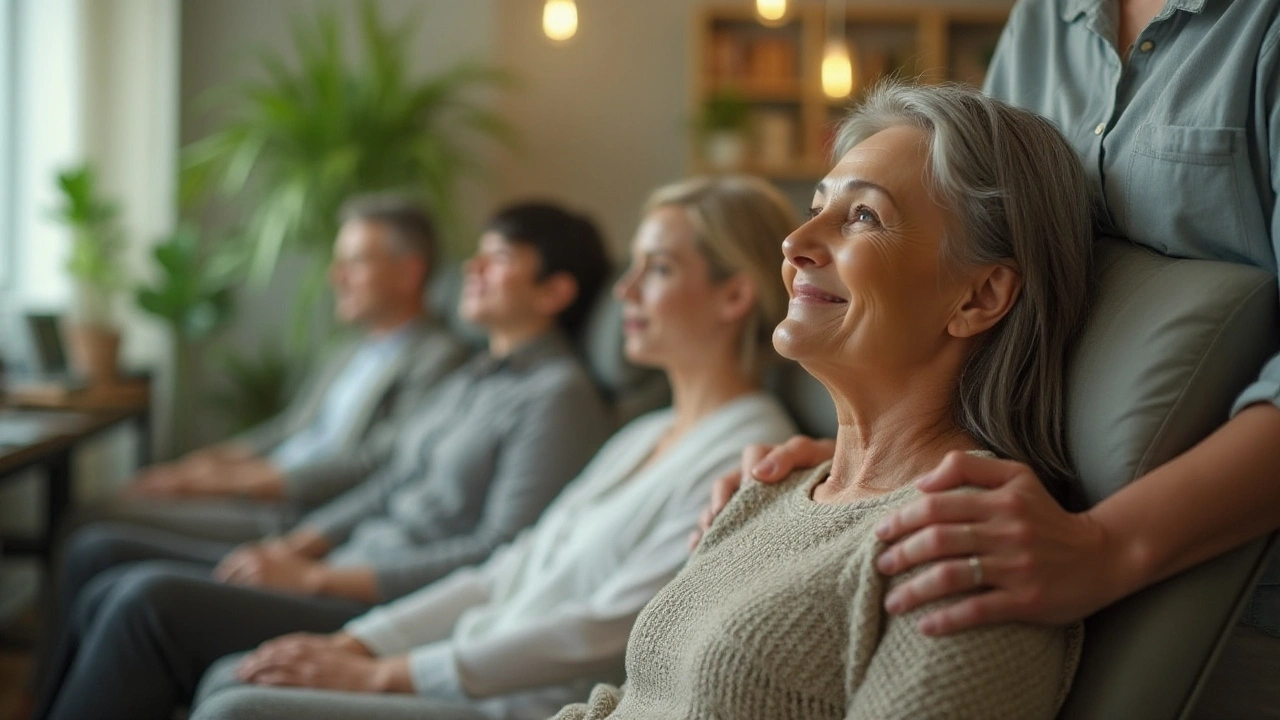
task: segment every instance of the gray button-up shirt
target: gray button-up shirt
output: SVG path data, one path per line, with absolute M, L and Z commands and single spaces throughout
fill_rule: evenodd
M 1280 237 L 1280 0 L 1170 0 L 1127 50 L 1127 62 L 1116 47 L 1118 6 L 1115 0 L 1023 0 L 1013 9 L 988 72 L 987 93 L 1052 119 L 1080 153 L 1102 204 L 1103 229 L 1172 256 L 1241 262 L 1276 273 Z M 1280 560 L 1269 566 L 1246 612 L 1244 620 L 1280 636 Z M 1280 405 L 1280 358 L 1273 357 L 1235 403 L 1233 413 L 1257 401 Z
M 303 519 L 302 523 L 339 545 L 328 558 L 336 565 L 373 567 L 377 574 L 380 594 L 384 599 L 397 598 L 461 567 L 479 562 L 533 521 L 594 453 L 613 429 L 594 384 L 558 332 L 552 332 L 499 359 L 483 353 L 445 378 L 397 438 L 392 461 L 367 481 Z
M 985 89 L 989 94 L 1052 119 L 1078 151 L 1103 203 L 1103 229 L 1172 256 L 1230 261 L 1251 265 L 1276 273 L 1280 223 L 1276 200 L 1280 190 L 1280 0 L 1171 0 L 1137 38 L 1125 62 L 1116 46 L 1118 6 L 1115 0 L 1022 0 L 1013 10 L 990 67 Z M 1255 401 L 1280 405 L 1280 359 L 1273 358 L 1235 403 L 1234 413 Z

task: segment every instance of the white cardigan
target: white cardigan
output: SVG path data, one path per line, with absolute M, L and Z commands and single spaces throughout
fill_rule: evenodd
M 469 702 L 497 718 L 549 717 L 565 703 L 581 700 L 596 681 L 622 681 L 624 653 L 631 625 L 646 602 L 679 571 L 688 556 L 687 539 L 708 499 L 711 483 L 737 465 L 743 447 L 752 443 L 778 443 L 796 432 L 783 407 L 768 394 L 756 393 L 730 403 L 707 417 L 656 460 L 641 469 L 674 418 L 670 409 L 653 412 L 633 421 L 612 437 L 536 523 L 480 566 L 458 570 L 437 582 L 350 622 L 346 628 L 381 657 L 409 653 L 414 683 L 419 694 L 439 699 Z

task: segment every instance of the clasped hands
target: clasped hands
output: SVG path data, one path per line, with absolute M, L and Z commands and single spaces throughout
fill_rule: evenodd
M 302 687 L 342 691 L 409 693 L 413 692 L 407 656 L 379 658 L 362 642 L 348 633 L 339 632 L 327 635 L 297 633 L 283 636 L 267 642 L 243 659 L 236 667 L 236 677 L 246 683 L 275 686 Z
M 938 602 L 919 618 L 918 629 L 926 635 L 944 635 L 983 625 L 1010 622 L 1058 624 L 1081 619 L 1111 601 L 1110 585 L 1117 584 L 1111 560 L 1118 556 L 1104 528 L 1088 513 L 1068 513 L 1050 496 L 1032 470 L 1022 463 L 952 452 L 933 470 L 915 480 L 924 496 L 893 511 L 878 523 L 875 536 L 888 546 L 876 559 L 877 569 L 890 577 L 924 566 L 918 574 L 898 584 L 885 596 L 885 610 L 898 616 Z M 751 446 L 744 451 L 742 467 L 719 479 L 713 488 L 711 504 L 700 517 L 700 529 L 690 540 L 694 545 L 746 478 L 778 483 L 794 470 L 814 467 L 834 456 L 834 441 L 795 437 L 780 446 Z M 981 492 L 954 492 L 965 486 Z
M 328 549 L 328 544 L 320 537 L 302 530 L 282 537 L 241 545 L 225 557 L 214 570 L 215 579 L 230 584 L 270 588 L 313 595 L 321 592 L 328 566 L 320 560 Z

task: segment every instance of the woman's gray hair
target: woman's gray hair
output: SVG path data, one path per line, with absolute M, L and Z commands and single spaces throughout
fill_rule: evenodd
M 1066 439 L 1065 398 L 1066 362 L 1089 308 L 1091 297 L 1094 228 L 1089 190 L 1079 156 L 1048 120 L 959 85 L 913 86 L 890 83 L 874 88 L 840 125 L 834 149 L 837 160 L 863 140 L 883 130 L 903 126 L 919 128 L 929 136 L 929 170 L 926 182 L 934 199 L 953 215 L 943 241 L 943 257 L 954 269 L 1001 262 L 1020 272 L 1022 292 L 1007 315 L 981 339 L 962 371 L 953 407 L 958 424 L 998 454 L 1028 464 L 1057 498 L 1068 505 L 1078 503 L 1078 489 Z

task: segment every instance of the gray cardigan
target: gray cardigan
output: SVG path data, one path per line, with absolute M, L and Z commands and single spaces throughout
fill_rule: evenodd
M 612 431 L 609 415 L 592 381 L 559 332 L 551 332 L 499 360 L 484 353 L 450 375 L 403 429 L 396 441 L 392 459 L 369 480 L 304 518 L 300 524 L 322 534 L 337 546 L 328 560 L 336 565 L 373 567 L 376 571 L 381 598 L 397 598 L 461 567 L 485 560 L 493 550 L 533 523 L 566 483 L 576 475 Z
M 398 429 L 414 412 L 429 392 L 441 379 L 465 360 L 466 352 L 461 343 L 440 324 L 424 317 L 412 323 L 409 340 L 383 370 L 372 391 L 363 399 L 348 433 L 333 456 L 297 468 L 285 474 L 286 497 L 293 504 L 305 508 L 317 506 L 350 488 L 373 472 L 388 459 Z M 266 456 L 294 434 L 310 426 L 320 412 L 326 393 L 360 346 L 359 340 L 346 344 L 309 376 L 289 406 L 277 416 L 247 431 L 233 440 L 259 456 Z

